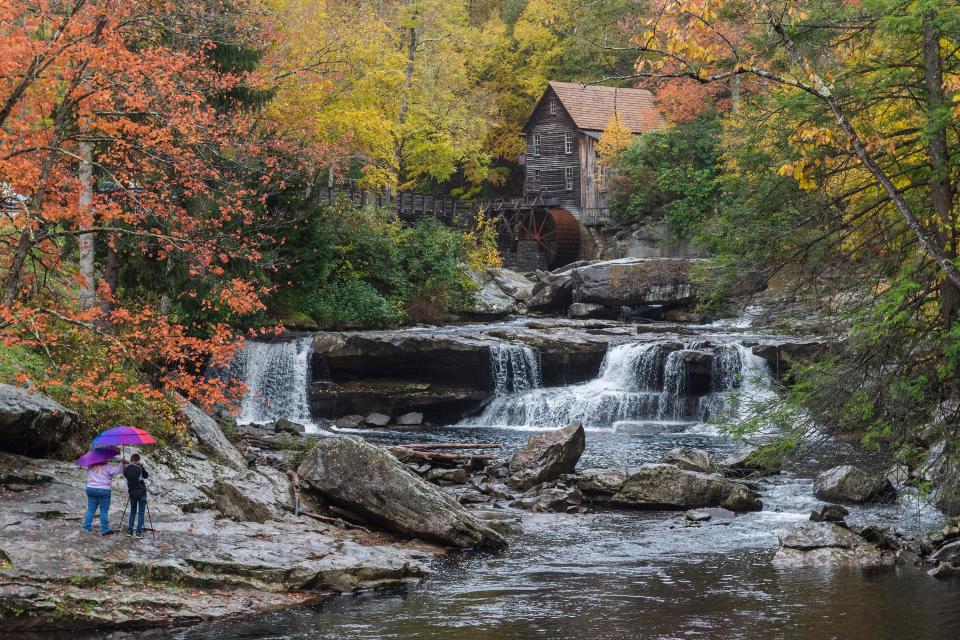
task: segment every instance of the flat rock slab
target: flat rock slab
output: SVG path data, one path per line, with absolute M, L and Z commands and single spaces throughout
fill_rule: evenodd
M 400 539 L 390 534 L 341 529 L 305 516 L 296 517 L 282 505 L 284 474 L 275 470 L 242 474 L 202 456 L 152 446 L 144 460 L 151 473 L 148 481 L 149 527 L 144 541 L 116 533 L 106 537 L 80 530 L 85 507 L 84 472 L 71 464 L 0 453 L 0 590 L 0 610 L 22 610 L 24 615 L 3 619 L 3 631 L 54 630 L 63 633 L 72 628 L 167 625 L 258 613 L 310 602 L 329 593 L 403 584 L 428 575 L 427 561 L 444 551 L 437 546 Z M 255 489 L 267 496 L 275 518 L 264 522 L 235 522 L 216 509 L 215 500 L 196 487 L 236 481 L 240 490 Z M 117 481 L 110 512 L 113 528 L 119 528 L 126 492 Z M 31 480 L 29 485 L 19 484 L 6 484 L 11 481 Z

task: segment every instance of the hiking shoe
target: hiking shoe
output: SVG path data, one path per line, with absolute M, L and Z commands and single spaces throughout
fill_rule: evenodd
M 144 538 L 144 534 L 142 532 L 138 532 L 138 533 L 133 534 L 133 537 L 137 539 L 142 539 Z
M 112 534 L 116 532 L 113 530 L 108 530 L 110 531 L 102 532 L 101 532 L 100 536 L 107 536 Z
M 132 537 L 134 536 L 134 532 L 130 530 L 128 530 L 127 529 L 126 534 L 128 537 Z

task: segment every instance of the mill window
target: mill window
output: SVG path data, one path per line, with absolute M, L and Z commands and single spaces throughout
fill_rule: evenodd
M 549 101 L 549 113 L 552 115 L 556 115 L 557 111 L 557 102 L 556 98 L 550 98 Z
M 564 168 L 565 190 L 572 191 L 574 187 L 574 172 L 573 168 Z
M 539 189 L 541 185 L 541 170 L 534 170 L 534 176 L 533 174 L 534 184 L 534 189 Z
M 532 139 L 532 155 L 538 158 L 541 154 L 541 141 L 540 134 L 533 134 Z
M 569 155 L 573 153 L 573 136 L 569 133 L 564 133 L 564 146 L 565 154 Z

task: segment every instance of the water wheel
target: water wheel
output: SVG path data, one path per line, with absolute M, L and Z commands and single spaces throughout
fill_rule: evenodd
M 546 208 L 540 207 L 519 212 L 514 219 L 515 238 L 520 241 L 525 240 L 534 241 L 543 257 L 543 263 L 550 270 L 577 260 L 580 246 L 580 231 L 578 223 L 571 213 L 561 208 Z

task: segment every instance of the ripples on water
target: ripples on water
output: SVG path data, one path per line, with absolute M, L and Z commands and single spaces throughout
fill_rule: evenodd
M 480 639 L 515 640 L 546 638 L 570 640 L 728 638 L 956 640 L 960 635 L 960 581 L 935 581 L 911 566 L 865 573 L 859 570 L 776 570 L 770 564 L 780 529 L 805 519 L 814 505 L 811 479 L 783 474 L 762 481 L 765 511 L 738 516 L 730 525 L 679 526 L 676 514 L 649 512 L 601 512 L 579 515 L 522 513 L 523 532 L 503 554 L 470 554 L 436 563 L 436 576 L 408 589 L 336 597 L 321 607 L 278 613 L 227 624 L 136 635 L 114 634 L 110 638 L 175 638 L 182 640 Z M 637 436 L 591 431 L 581 466 L 625 466 L 658 458 L 663 452 L 680 445 L 707 448 L 720 456 L 734 449 L 732 444 L 715 436 L 678 434 Z M 516 430 L 456 428 L 427 434 L 381 434 L 373 439 L 383 442 L 436 440 L 499 441 L 511 450 L 531 434 Z M 903 505 L 852 509 L 851 519 L 912 525 Z M 921 526 L 931 521 L 929 513 L 922 516 Z

